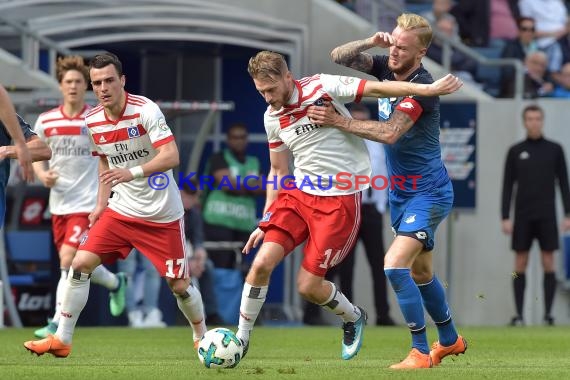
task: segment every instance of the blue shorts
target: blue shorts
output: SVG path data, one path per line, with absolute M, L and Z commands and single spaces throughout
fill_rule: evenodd
M 433 250 L 435 243 L 435 235 L 437 227 L 441 222 L 451 211 L 453 204 L 454 195 L 451 181 L 446 184 L 433 190 L 415 194 L 412 196 L 403 196 L 395 192 L 390 192 L 389 199 L 392 227 L 396 235 L 408 236 L 416 239 L 424 244 L 425 250 L 429 251 Z

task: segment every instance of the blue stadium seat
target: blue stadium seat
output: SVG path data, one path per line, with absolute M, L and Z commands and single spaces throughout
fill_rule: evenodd
M 50 231 L 7 231 L 5 235 L 6 248 L 8 260 L 16 270 L 15 273 L 10 273 L 9 278 L 11 285 L 16 286 L 21 286 L 34 285 L 40 283 L 46 283 L 50 278 L 50 264 L 52 252 L 52 237 Z

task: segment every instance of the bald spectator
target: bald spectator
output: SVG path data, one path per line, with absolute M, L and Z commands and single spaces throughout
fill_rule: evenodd
M 554 88 L 553 82 L 547 69 L 548 63 L 548 59 L 546 53 L 538 51 L 527 54 L 524 63 L 525 67 L 525 71 L 523 95 L 523 99 L 533 99 L 550 95 Z M 514 97 L 514 81 L 513 81 L 507 85 L 505 89 L 504 97 Z

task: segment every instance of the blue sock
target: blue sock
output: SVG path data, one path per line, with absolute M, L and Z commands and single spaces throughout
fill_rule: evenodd
M 438 278 L 434 275 L 431 281 L 425 284 L 418 285 L 426 309 L 436 325 L 438 330 L 440 344 L 444 346 L 449 346 L 455 343 L 458 337 L 445 296 L 445 291 Z
M 429 353 L 429 348 L 427 340 L 424 312 L 422 301 L 421 294 L 411 276 L 410 269 L 405 268 L 403 269 L 398 268 L 396 269 L 385 269 L 385 274 L 396 294 L 400 308 L 412 335 L 412 347 L 417 349 L 421 352 L 425 354 Z

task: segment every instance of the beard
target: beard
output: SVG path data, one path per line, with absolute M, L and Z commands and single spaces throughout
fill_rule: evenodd
M 399 66 L 394 66 L 389 58 L 388 63 L 388 67 L 394 74 L 398 75 L 402 75 L 410 72 L 410 70 L 414 67 L 415 63 L 414 59 L 410 59 L 406 61 L 400 61 L 398 65 Z

